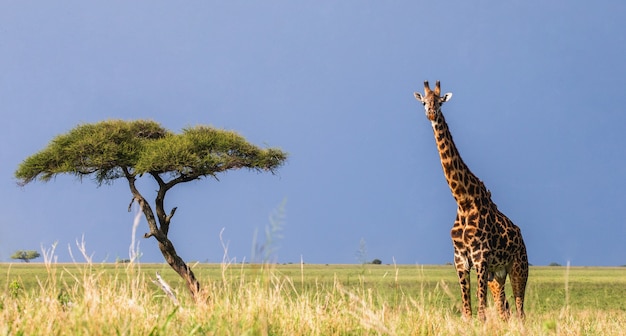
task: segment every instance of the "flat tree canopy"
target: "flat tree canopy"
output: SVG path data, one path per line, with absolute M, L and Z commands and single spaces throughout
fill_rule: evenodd
M 277 148 L 262 149 L 247 142 L 245 138 L 233 131 L 217 129 L 207 126 L 196 126 L 183 129 L 182 134 L 175 134 L 153 121 L 142 120 L 134 121 L 111 120 L 92 124 L 82 124 L 65 134 L 58 136 L 43 150 L 27 158 L 18 168 L 15 174 L 22 186 L 34 180 L 49 181 L 54 175 L 66 173 L 81 177 L 91 174 L 99 184 L 106 183 L 129 174 L 134 176 L 146 173 L 155 174 L 167 173 L 168 181 L 175 183 L 188 181 L 207 175 L 214 176 L 218 173 L 231 169 L 243 168 L 273 172 L 284 163 L 287 155 Z
M 47 182 L 58 174 L 71 174 L 81 179 L 86 176 L 92 177 L 98 185 L 111 183 L 118 178 L 126 178 L 134 200 L 138 202 L 147 220 L 150 230 L 144 237 L 155 237 L 166 260 L 186 281 L 191 293 L 195 296 L 200 288 L 191 270 L 177 254 L 168 236 L 169 226 L 176 207 L 167 216 L 163 205 L 166 192 L 178 183 L 187 182 L 210 176 L 215 178 L 218 173 L 233 169 L 245 168 L 250 170 L 274 172 L 286 161 L 287 154 L 279 149 L 257 147 L 235 132 L 200 125 L 186 128 L 179 134 L 173 133 L 154 121 L 144 120 L 129 121 L 109 120 L 91 124 L 82 124 L 62 135 L 55 137 L 45 149 L 23 160 L 15 173 L 19 185 L 23 186 L 35 180 Z M 155 179 L 159 186 L 155 201 L 156 217 L 149 204 L 136 187 L 135 180 L 145 174 Z
M 30 262 L 31 259 L 35 259 L 40 257 L 40 254 L 35 250 L 18 250 L 11 255 L 11 259 L 21 260 L 25 262 Z

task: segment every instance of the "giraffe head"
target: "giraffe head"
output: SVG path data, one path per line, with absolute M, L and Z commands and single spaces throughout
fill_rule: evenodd
M 414 93 L 415 98 L 419 101 L 424 105 L 426 115 L 429 120 L 434 121 L 436 116 L 441 113 L 441 105 L 452 97 L 452 93 L 447 93 L 443 96 L 440 96 L 441 90 L 439 81 L 436 82 L 435 90 L 431 91 L 428 81 L 424 81 L 424 95 L 417 92 Z

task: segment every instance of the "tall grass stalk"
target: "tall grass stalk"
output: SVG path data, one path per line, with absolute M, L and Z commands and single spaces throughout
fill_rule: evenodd
M 565 274 L 564 288 L 565 296 L 565 309 L 569 308 L 570 302 L 569 280 L 570 265 L 570 261 L 568 260 L 566 265 Z
M 272 263 L 276 261 L 276 256 L 275 254 L 278 248 L 277 243 L 283 237 L 281 233 L 285 224 L 286 214 L 286 204 L 287 200 L 285 198 L 270 214 L 268 219 L 270 224 L 266 225 L 264 231 L 265 235 L 263 243 L 258 241 L 258 230 L 255 230 L 252 243 L 251 262 L 255 263 L 266 264 Z

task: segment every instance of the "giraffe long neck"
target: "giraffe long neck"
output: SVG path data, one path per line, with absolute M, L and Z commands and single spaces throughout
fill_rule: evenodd
M 453 196 L 459 205 L 466 201 L 476 198 L 478 196 L 488 194 L 482 181 L 475 176 L 464 162 L 461 157 L 453 140 L 443 114 L 438 113 L 436 118 L 432 122 L 433 130 L 445 177 L 447 181 Z

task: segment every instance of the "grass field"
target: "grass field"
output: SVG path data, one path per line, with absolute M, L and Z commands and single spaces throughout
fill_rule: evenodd
M 303 265 L 193 264 L 194 271 L 203 284 L 202 300 L 198 303 L 192 301 L 179 277 L 165 264 L 16 264 L 0 264 L 0 334 L 5 335 L 431 335 L 621 335 L 626 329 L 626 268 L 560 267 L 532 267 L 526 294 L 526 321 L 501 321 L 490 306 L 486 322 L 462 320 L 459 312 L 460 294 L 453 266 L 387 265 Z M 175 305 L 152 281 L 157 270 L 174 289 L 180 301 L 180 306 Z

